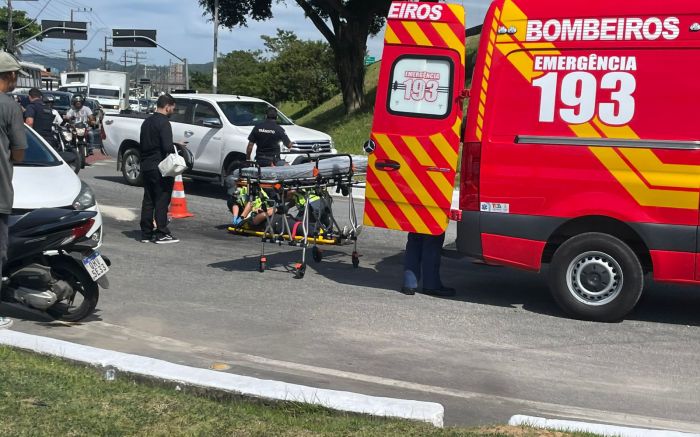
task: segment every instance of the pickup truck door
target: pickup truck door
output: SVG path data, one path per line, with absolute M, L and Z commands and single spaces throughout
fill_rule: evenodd
M 220 115 L 216 109 L 211 103 L 198 100 L 192 98 L 192 122 L 186 126 L 185 134 L 188 138 L 189 143 L 188 145 L 195 158 L 195 171 L 219 174 L 222 168 L 223 130 L 223 123 Z

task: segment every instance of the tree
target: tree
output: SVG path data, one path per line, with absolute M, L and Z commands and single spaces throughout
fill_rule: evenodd
M 13 10 L 12 18 L 14 31 L 13 38 L 15 44 L 31 37 L 41 32 L 41 26 L 27 16 L 26 12 L 19 10 Z M 7 39 L 8 17 L 8 11 L 7 7 L 2 7 L 0 10 L 0 41 L 2 42 L 2 46 L 6 49 Z M 41 40 L 42 38 L 38 36 L 37 40 Z
M 278 29 L 276 36 L 262 36 L 263 41 L 270 59 L 266 64 L 265 70 L 272 84 L 270 92 L 274 95 L 273 102 L 278 103 L 284 101 L 307 102 L 315 107 L 338 93 L 337 75 L 334 70 L 334 59 L 332 51 L 327 43 L 320 41 L 312 41 L 300 40 L 293 32 Z
M 334 66 L 339 80 L 346 112 L 350 113 L 362 107 L 364 103 L 364 58 L 366 54 L 368 36 L 377 34 L 382 28 L 392 0 L 294 0 L 325 38 L 334 53 Z M 279 3 L 285 0 L 219 0 L 220 8 L 220 17 L 222 25 L 229 28 L 246 25 L 248 20 L 266 20 L 272 18 L 272 1 Z M 214 0 L 197 0 L 209 12 L 213 11 Z

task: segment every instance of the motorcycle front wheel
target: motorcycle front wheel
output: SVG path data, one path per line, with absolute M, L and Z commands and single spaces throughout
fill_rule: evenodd
M 61 256 L 50 260 L 52 274 L 55 279 L 66 281 L 73 289 L 73 295 L 63 300 L 58 302 L 48 309 L 47 313 L 56 319 L 68 322 L 77 322 L 92 314 L 96 307 L 99 297 L 99 287 L 91 278 L 87 272 L 78 262 L 71 258 L 66 256 Z

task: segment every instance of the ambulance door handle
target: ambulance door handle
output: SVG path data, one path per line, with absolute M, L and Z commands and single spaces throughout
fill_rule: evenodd
M 397 162 L 389 160 L 384 160 L 386 161 L 380 161 L 376 162 L 375 166 L 377 170 L 386 171 L 396 171 L 400 170 L 401 165 Z

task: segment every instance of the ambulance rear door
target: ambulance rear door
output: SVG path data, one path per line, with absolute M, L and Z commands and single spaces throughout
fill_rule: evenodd
M 365 143 L 365 150 L 369 155 L 364 223 L 370 226 L 438 236 L 447 229 L 457 167 L 463 111 L 462 98 L 465 76 L 465 15 L 462 6 L 442 3 L 394 2 L 390 7 L 370 142 Z

